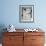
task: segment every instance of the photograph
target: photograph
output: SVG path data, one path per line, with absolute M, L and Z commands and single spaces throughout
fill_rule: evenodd
M 19 10 L 19 21 L 22 22 L 34 22 L 34 5 L 20 5 Z

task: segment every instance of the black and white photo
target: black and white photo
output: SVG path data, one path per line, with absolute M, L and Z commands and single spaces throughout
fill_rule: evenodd
M 20 22 L 33 22 L 34 20 L 34 5 L 20 5 L 19 10 L 19 18 Z

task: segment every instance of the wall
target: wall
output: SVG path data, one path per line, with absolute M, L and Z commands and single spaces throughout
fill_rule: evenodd
M 0 0 L 0 32 L 3 26 L 3 29 L 5 27 L 9 25 L 9 24 L 13 24 L 15 27 L 16 28 L 30 28 L 28 27 L 33 28 L 38 28 L 36 27 L 42 28 L 46 33 L 46 7 L 45 3 L 46 5 L 46 0 Z M 20 23 L 19 20 L 19 5 L 32 5 L 33 3 L 34 7 L 34 23 Z
M 10 24 L 12 24 L 17 28 L 23 28 L 36 27 L 40 27 L 38 26 L 45 28 L 46 28 L 46 21 L 45 23 L 46 17 L 46 12 L 45 14 L 46 10 L 46 4 L 45 6 L 46 2 L 46 1 L 41 0 L 43 1 L 39 0 L 1 0 L 1 9 L 0 22 L 0 26 L 2 24 L 6 26 Z M 20 23 L 19 20 L 19 5 L 32 5 L 33 3 L 34 7 L 34 23 Z

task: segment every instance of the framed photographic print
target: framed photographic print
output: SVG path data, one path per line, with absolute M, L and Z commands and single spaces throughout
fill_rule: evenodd
M 26 23 L 30 22 L 34 22 L 34 5 L 19 5 L 19 21 L 22 22 Z

